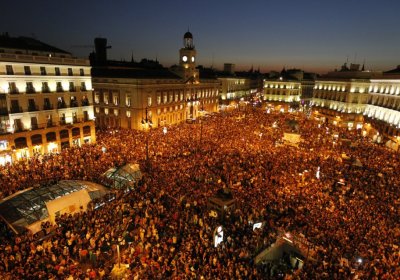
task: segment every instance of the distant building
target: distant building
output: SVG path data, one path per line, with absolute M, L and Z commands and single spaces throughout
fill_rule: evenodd
M 219 83 L 215 78 L 202 78 L 196 66 L 197 52 L 193 43 L 193 35 L 187 31 L 184 35 L 184 46 L 179 51 L 179 64 L 174 66 L 169 69 L 164 67 L 156 61 L 147 60 L 126 62 L 104 61 L 93 60 L 93 84 L 95 91 L 94 98 L 96 121 L 96 125 L 101 128 L 116 128 L 143 129 L 151 123 L 153 127 L 169 125 L 196 118 L 201 115 L 203 111 L 213 112 L 217 111 Z M 100 57 L 106 57 L 103 52 L 107 42 L 101 39 L 102 47 L 96 47 L 96 52 L 100 49 L 101 56 L 92 55 L 92 58 Z
M 289 103 L 304 101 L 308 102 L 312 98 L 312 94 L 314 86 L 314 80 L 317 74 L 309 73 L 305 72 L 299 69 L 292 69 L 286 70 L 285 68 L 280 72 L 271 72 L 269 78 L 264 79 L 264 85 L 263 92 L 264 100 L 272 102 L 276 102 Z
M 228 63 L 224 63 L 224 71 L 215 71 L 215 75 L 220 83 L 220 96 L 222 104 L 227 103 L 233 100 L 238 100 L 242 98 L 246 99 L 250 97 L 262 93 L 262 84 L 263 76 L 258 70 L 253 72 L 253 69 L 246 71 L 234 71 L 236 65 Z
M 375 123 L 375 128 L 384 134 L 392 138 L 399 135 L 400 121 L 400 67 L 386 72 L 377 72 L 365 71 L 363 66 L 361 70 L 359 65 L 352 64 L 349 68 L 345 63 L 339 71 L 330 72 L 316 80 L 314 90 L 313 99 L 313 103 L 318 114 L 325 117 L 328 121 L 338 125 L 345 126 L 352 128 L 365 128 L 364 122 Z
M 0 36 L 0 164 L 28 158 L 35 155 L 58 152 L 63 148 L 95 142 L 95 131 L 92 101 L 92 86 L 89 60 L 75 58 L 69 53 L 51 46 L 32 38 L 22 37 L 15 38 L 5 35 Z

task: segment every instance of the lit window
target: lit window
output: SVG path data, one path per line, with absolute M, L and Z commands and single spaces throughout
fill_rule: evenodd
M 151 96 L 148 96 L 147 101 L 147 105 L 148 107 L 152 106 L 152 100 Z
M 131 111 L 126 111 L 126 115 L 128 118 L 131 117 Z
M 110 109 L 106 108 L 105 107 L 104 112 L 107 116 L 109 114 L 109 110 Z
M 129 96 L 126 96 L 126 106 L 130 107 L 131 105 L 131 96 L 127 95 Z

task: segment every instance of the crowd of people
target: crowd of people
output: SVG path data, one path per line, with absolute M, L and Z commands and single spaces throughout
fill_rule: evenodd
M 79 179 L 101 182 L 101 174 L 110 168 L 132 162 L 139 162 L 144 176 L 135 189 L 129 192 L 114 190 L 116 198 L 99 208 L 73 215 L 64 215 L 58 218 L 55 225 L 44 224 L 40 237 L 29 232 L 19 235 L 4 234 L 0 239 L 0 274 L 3 279 L 109 279 L 120 252 L 119 262 L 128 266 L 125 272 L 125 279 L 276 279 L 280 277 L 254 262 L 255 256 L 275 242 L 280 232 L 303 236 L 313 247 L 313 254 L 304 263 L 302 268 L 281 277 L 296 279 L 399 279 L 400 275 L 399 178 L 397 174 L 400 158 L 396 152 L 373 143 L 358 130 L 349 130 L 310 118 L 300 113 L 268 113 L 260 109 L 250 109 L 246 111 L 233 111 L 203 116 L 200 122 L 170 126 L 167 131 L 160 127 L 146 132 L 130 130 L 97 131 L 97 143 L 63 150 L 59 153 L 29 160 L 0 168 L 1 196 L 5 197 L 27 187 L 61 179 Z M 224 220 L 209 214 L 208 199 L 222 188 L 230 188 L 236 201 L 235 208 Z M 282 140 L 286 131 L 300 133 L 302 141 L 297 145 L 287 145 Z M 222 225 L 224 233 L 223 242 L 214 247 L 215 229 Z M 261 228 L 253 231 L 253 225 L 256 221 L 263 223 Z M 146 161 L 146 144 L 150 158 Z M 295 129 L 287 124 L 297 122 Z M 356 158 L 361 164 L 353 164 Z

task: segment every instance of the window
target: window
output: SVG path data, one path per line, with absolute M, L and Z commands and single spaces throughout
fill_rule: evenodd
M 25 75 L 31 75 L 31 71 L 30 66 L 24 66 L 24 69 Z
M 98 107 L 96 107 L 95 110 L 96 113 L 100 113 L 100 108 Z
M 107 116 L 109 113 L 109 109 L 108 108 L 104 108 L 104 112 Z
M 74 82 L 69 82 L 69 91 L 72 92 L 77 91 L 75 89 Z
M 26 82 L 26 93 L 35 93 L 35 88 L 33 87 L 33 83 L 31 82 Z
M 80 76 L 84 76 L 84 69 L 82 67 L 80 70 Z
M 43 109 L 46 110 L 51 110 L 52 108 L 51 104 L 50 103 L 50 99 L 48 98 L 44 98 L 44 102 Z
M 107 104 L 109 103 L 108 96 L 108 94 L 105 94 L 104 97 L 104 103 Z
M 60 68 L 59 67 L 55 67 L 55 74 L 56 76 L 60 76 L 61 75 L 60 70 Z
M 72 68 L 68 68 L 68 76 L 73 76 L 73 73 Z
M 114 105 L 118 105 L 119 104 L 119 100 L 118 96 L 114 95 L 116 96 L 113 96 L 113 101 Z
M 16 87 L 16 83 L 14 82 L 9 82 L 9 93 L 12 94 L 17 94 L 18 92 L 18 88 Z
M 118 116 L 119 112 L 119 110 L 118 109 L 114 109 L 114 115 L 117 116 Z
M 89 105 L 89 101 L 87 97 L 88 96 L 84 96 L 82 99 L 82 106 L 89 106 L 90 104 Z
M 35 103 L 34 99 L 28 99 L 28 111 L 30 112 L 39 110 L 38 109 L 38 108 Z
M 169 96 L 169 101 L 170 103 L 173 102 L 173 96 L 174 98 L 173 93 L 170 93 Z
M 47 75 L 46 70 L 46 68 L 42 66 L 41 68 L 40 66 L 40 71 L 41 75 Z
M 61 82 L 57 82 L 56 85 L 56 91 L 59 92 L 63 92 L 63 90 L 64 92 L 63 87 Z
M 11 113 L 18 113 L 22 112 L 22 108 L 19 105 L 19 101 L 17 100 L 11 100 Z
M 94 100 L 95 104 L 99 104 L 100 100 L 99 92 L 98 94 L 96 91 L 94 98 Z
M 65 113 L 62 113 L 60 117 L 60 124 L 66 124 L 66 120 Z
M 6 71 L 7 75 L 14 75 L 14 73 L 12 65 L 6 65 Z
M 126 115 L 129 119 L 131 116 L 131 111 L 126 111 Z
M 89 116 L 88 111 L 83 111 L 83 117 L 84 115 L 83 119 L 85 122 L 89 121 Z
M 168 99 L 167 101 L 168 96 L 167 93 L 164 93 L 163 98 L 163 102 L 164 104 L 167 103 Z
M 150 106 L 148 107 L 152 106 L 152 100 L 151 96 L 148 96 L 147 101 L 147 106 Z
M 157 95 L 157 103 L 158 105 L 161 104 L 161 95 Z
M 71 96 L 70 101 L 70 107 L 78 107 L 78 103 L 76 98 L 75 96 Z
M 65 108 L 66 108 L 66 105 L 63 97 L 58 97 L 57 103 L 57 107 L 58 109 Z
M 131 105 L 131 96 L 127 95 L 129 96 L 126 96 L 126 106 L 130 107 Z
M 49 93 L 50 91 L 48 84 L 48 82 L 42 82 L 42 92 L 45 93 Z
M 85 82 L 81 82 L 81 91 L 86 91 L 87 89 L 86 90 L 86 86 Z

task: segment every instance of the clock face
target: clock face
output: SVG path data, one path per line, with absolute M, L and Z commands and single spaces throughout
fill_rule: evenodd
M 192 63 L 193 62 L 195 61 L 195 57 L 193 55 L 191 58 Z
M 189 59 L 188 58 L 186 55 L 182 57 L 182 61 L 185 62 Z

